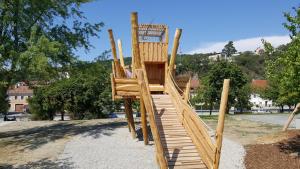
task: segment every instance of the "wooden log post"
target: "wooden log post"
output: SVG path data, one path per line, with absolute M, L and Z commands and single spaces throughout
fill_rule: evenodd
M 120 64 L 118 60 L 116 49 L 116 47 L 115 43 L 112 29 L 108 29 L 109 36 L 110 40 L 111 48 L 114 60 L 115 67 L 116 71 L 116 77 L 125 77 L 125 74 L 123 70 L 121 69 Z
M 119 38 L 117 41 L 118 45 L 118 49 L 120 58 L 120 63 L 123 68 L 125 68 L 124 58 L 123 53 L 122 46 L 122 42 Z
M 173 73 L 175 66 L 176 57 L 179 44 L 180 37 L 181 35 L 182 29 L 176 29 L 175 35 L 173 43 L 173 47 L 172 51 L 169 65 L 169 69 L 170 73 Z
M 136 134 L 134 121 L 132 107 L 132 100 L 128 98 L 124 100 L 125 112 L 127 117 L 127 121 L 131 132 L 133 138 L 136 138 Z
M 283 128 L 283 131 L 286 131 L 288 128 L 290 124 L 294 118 L 298 111 L 299 113 L 300 109 L 300 103 L 298 103 L 291 114 L 290 115 L 286 123 Z
M 186 85 L 186 89 L 184 95 L 184 99 L 187 103 L 189 101 L 190 97 L 190 90 L 191 82 L 191 78 L 190 76 L 189 80 Z
M 140 56 L 139 45 L 138 28 L 138 17 L 137 12 L 133 12 L 131 15 L 131 19 L 132 33 L 132 54 L 134 59 L 133 65 L 134 63 L 134 69 L 138 69 L 142 67 L 142 64 Z
M 220 160 L 221 151 L 222 145 L 223 133 L 224 127 L 225 115 L 227 108 L 228 99 L 229 89 L 230 80 L 229 79 L 225 79 L 223 84 L 223 88 L 221 98 L 220 108 L 219 113 L 218 122 L 216 132 L 216 143 L 215 156 L 213 165 L 213 169 L 218 169 Z
M 143 136 L 144 144 L 147 145 L 148 145 L 148 138 L 147 123 L 147 117 L 145 107 L 144 102 L 141 96 L 140 101 L 140 106 L 141 118 L 142 128 Z

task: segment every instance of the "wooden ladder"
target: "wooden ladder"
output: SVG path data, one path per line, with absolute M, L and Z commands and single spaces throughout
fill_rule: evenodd
M 181 123 L 175 107 L 170 96 L 166 94 L 156 95 L 152 95 L 156 122 L 163 147 L 163 150 L 166 157 L 169 168 L 180 169 L 190 169 L 194 168 L 201 169 L 206 169 L 207 167 L 203 162 L 195 146 L 184 127 Z

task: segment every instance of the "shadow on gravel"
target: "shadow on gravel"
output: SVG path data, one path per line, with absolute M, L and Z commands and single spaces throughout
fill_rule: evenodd
M 138 129 L 137 127 L 136 134 L 137 132 L 137 137 L 139 141 L 144 141 L 143 136 L 142 129 L 141 125 Z M 149 124 L 147 127 L 148 135 L 148 137 L 149 141 L 153 141 L 153 138 L 151 130 Z M 149 145 L 151 145 L 150 143 Z
M 106 135 L 110 136 L 113 130 L 119 127 L 125 126 L 128 123 L 124 122 L 112 122 L 104 124 L 99 122 L 95 124 L 81 124 L 85 122 L 76 123 L 64 122 L 59 123 L 47 126 L 38 127 L 27 129 L 14 131 L 4 132 L 0 132 L 0 140 L 3 139 L 3 140 L 0 146 L 11 145 L 22 146 L 24 150 L 29 149 L 33 150 L 38 148 L 43 145 L 65 137 L 73 136 L 81 134 L 85 137 L 90 136 L 94 138 L 98 138 L 102 135 Z
M 52 161 L 48 159 L 42 159 L 40 160 L 35 162 L 31 162 L 23 165 L 20 165 L 16 167 L 13 166 L 8 164 L 0 164 L 0 169 L 30 169 L 34 168 L 45 169 L 55 169 L 59 168 L 66 169 L 72 169 L 72 163 L 68 162 L 68 160 L 61 161 L 55 162 Z

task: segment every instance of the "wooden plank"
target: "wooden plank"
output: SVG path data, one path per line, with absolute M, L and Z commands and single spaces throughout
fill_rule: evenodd
M 135 92 L 121 91 L 116 91 L 116 95 L 121 96 L 139 96 L 140 94 L 140 92 Z
M 117 83 L 126 84 L 137 84 L 137 80 L 132 78 L 115 78 L 115 82 Z
M 135 92 L 139 92 L 139 89 L 137 84 L 126 84 L 128 85 L 122 84 L 117 84 L 116 87 L 116 91 L 122 91 Z

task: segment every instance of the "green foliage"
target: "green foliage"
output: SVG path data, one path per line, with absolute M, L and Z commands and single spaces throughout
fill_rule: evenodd
M 62 67 L 76 58 L 73 52 L 77 47 L 82 47 L 88 50 L 92 47 L 89 41 L 90 36 L 98 36 L 97 34 L 104 23 L 97 23 L 93 24 L 86 22 L 83 14 L 78 8 L 84 3 L 89 2 L 89 0 L 78 0 L 56 1 L 42 0 L 38 1 L 26 0 L 15 0 L 13 1 L 0 1 L 0 56 L 1 54 L 0 65 L 6 66 L 8 72 L 6 73 L 8 83 L 11 84 L 20 80 L 27 80 L 27 78 L 38 77 L 44 77 L 52 74 L 52 70 L 46 76 L 45 72 L 50 68 L 59 66 Z M 37 75 L 40 69 L 45 69 L 41 75 Z M 26 68 L 27 64 L 29 64 L 30 68 Z M 22 76 L 18 75 L 22 72 Z M 36 61 L 40 62 L 35 64 Z
M 80 65 L 71 72 L 71 77 L 67 79 L 60 80 L 49 85 L 36 89 L 34 93 L 34 97 L 29 101 L 30 109 L 33 115 L 33 119 L 52 119 L 56 112 L 68 112 L 72 119 L 80 119 L 101 118 L 112 112 L 114 106 L 111 99 L 111 91 L 109 77 L 109 72 L 99 63 L 85 63 L 81 62 Z
M 230 92 L 228 102 L 228 109 L 232 106 L 236 106 L 241 109 L 245 108 L 245 106 L 249 105 L 247 98 L 249 98 L 250 90 L 244 90 L 248 88 L 246 85 L 247 83 L 247 78 L 239 67 L 235 64 L 224 61 L 220 61 L 215 63 L 204 78 L 202 78 L 203 86 L 199 88 L 196 98 L 198 102 L 202 102 L 210 106 L 211 110 L 214 104 L 219 104 L 220 102 L 221 93 L 223 85 L 223 79 L 230 79 Z
M 33 80 L 37 82 L 45 82 L 54 81 L 59 78 L 59 75 L 67 71 L 77 58 L 73 52 L 78 48 L 83 48 L 88 51 L 92 46 L 89 41 L 90 37 L 98 37 L 98 33 L 103 25 L 102 22 L 92 24 L 87 22 L 83 12 L 79 10 L 80 6 L 85 3 L 90 2 L 90 0 L 66 0 L 60 1 L 38 0 L 5 0 L 0 2 L 0 69 L 1 81 L 7 82 L 9 86 L 19 81 L 28 81 Z M 0 102 L 5 102 L 2 99 Z
M 7 111 L 9 107 L 8 106 L 7 93 L 6 95 L 7 90 L 7 86 L 5 84 L 1 84 L 0 82 L 0 114 L 3 113 L 1 114 L 5 114 Z
M 300 7 L 294 9 L 297 15 L 293 16 L 289 13 L 285 13 L 285 16 L 288 22 L 283 25 L 290 31 L 291 35 L 291 42 L 287 45 L 283 47 L 277 48 L 273 48 L 269 42 L 263 41 L 265 48 L 267 52 L 266 69 L 266 76 L 269 82 L 268 88 L 263 96 L 272 100 L 279 105 L 294 105 L 300 101 L 300 78 L 299 80 L 300 72 L 300 35 L 299 31 L 300 23 Z
M 228 44 L 226 44 L 222 50 L 222 55 L 226 57 L 231 57 L 234 53 L 238 52 L 237 51 L 234 46 L 233 43 L 233 41 L 229 41 Z
M 210 62 L 208 58 L 208 56 L 211 54 L 195 54 L 191 55 L 185 54 L 181 54 L 183 55 L 177 55 L 176 60 L 176 73 L 179 74 L 184 74 L 188 73 L 193 74 L 200 76 L 204 76 L 208 71 L 210 67 Z
M 244 52 L 239 55 L 234 57 L 234 61 L 242 70 L 249 80 L 250 81 L 253 79 L 265 79 L 264 74 L 265 74 L 264 69 L 265 63 L 264 65 L 265 59 L 266 58 L 262 55 L 257 55 L 251 52 Z

